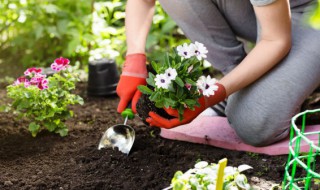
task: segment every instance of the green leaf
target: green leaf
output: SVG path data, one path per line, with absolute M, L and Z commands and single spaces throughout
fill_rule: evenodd
M 188 78 L 185 79 L 186 83 L 190 84 L 194 86 L 196 86 L 196 82 Z
M 154 61 L 152 61 L 151 64 L 152 68 L 154 69 L 156 73 L 159 73 L 160 72 L 160 68 L 158 64 Z
M 155 106 L 158 108 L 163 108 L 164 106 L 164 101 L 165 100 L 162 99 L 158 100 L 156 103 L 155 101 Z
M 18 104 L 17 109 L 24 109 L 29 107 L 31 102 L 28 101 L 30 100 L 22 100 L 19 102 L 19 106 Z
M 175 80 L 174 80 L 180 87 L 184 87 L 184 83 L 181 78 L 177 76 Z
M 151 89 L 146 86 L 142 85 L 140 85 L 136 88 L 138 88 L 138 90 L 144 94 L 151 95 L 153 92 Z
M 155 87 L 155 83 L 154 78 L 150 77 L 146 79 L 147 84 L 151 85 L 149 86 Z
M 177 91 L 176 96 L 179 98 L 181 98 L 184 92 L 183 88 L 179 87 L 177 87 Z
M 153 73 L 149 72 L 148 74 L 149 76 L 146 80 L 149 85 L 155 87 L 155 79 L 154 81 L 155 75 Z
M 30 94 L 27 92 L 22 93 L 24 94 L 24 97 L 29 98 L 30 98 Z
M 188 105 L 194 105 L 198 102 L 196 100 L 192 99 L 186 99 L 184 102 Z
M 61 122 L 61 120 L 59 119 L 55 119 L 53 122 L 57 125 L 59 125 Z
M 70 117 L 73 117 L 74 115 L 74 113 L 71 109 L 69 112 Z
M 55 130 L 57 126 L 58 125 L 53 124 L 55 123 L 49 122 L 45 124 L 45 126 L 48 130 L 48 131 L 52 132 L 55 131 Z
M 28 128 L 31 133 L 33 137 L 36 137 L 37 134 L 40 129 L 40 125 L 39 125 L 34 122 L 33 122 L 31 123 L 30 123 Z
M 85 104 L 84 103 L 84 102 L 83 98 L 77 95 L 76 98 L 76 103 L 80 104 L 81 105 Z
M 168 106 L 173 107 L 174 106 L 176 102 L 173 100 L 169 98 L 164 98 L 164 101 L 165 105 L 169 105 L 165 107 L 170 107 Z
M 68 128 L 64 127 L 65 128 L 62 128 L 56 131 L 58 133 L 59 133 L 61 137 L 67 136 L 68 134 Z
M 155 102 L 159 101 L 159 96 L 160 98 L 160 92 L 156 92 L 152 94 L 149 98 L 150 100 Z M 164 101 L 162 100 L 160 100 L 160 101 Z
M 165 55 L 165 66 L 164 64 L 165 68 L 167 68 L 171 67 L 170 58 L 169 60 L 169 55 L 167 52 Z
M 167 21 L 163 26 L 161 29 L 161 30 L 163 33 L 167 33 L 174 29 L 176 27 L 176 23 L 171 19 L 167 20 Z

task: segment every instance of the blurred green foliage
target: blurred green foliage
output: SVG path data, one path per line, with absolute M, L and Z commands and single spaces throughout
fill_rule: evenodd
M 67 57 L 73 60 L 78 59 L 85 59 L 88 55 L 88 49 L 89 43 L 94 37 L 91 31 L 91 19 L 92 5 L 93 1 L 83 0 L 71 0 L 67 1 L 63 0 L 1 0 L 0 7 L 0 44 L 1 58 L 5 58 L 5 62 L 9 63 L 22 64 L 25 66 L 41 66 L 48 65 L 56 58 L 62 56 Z
M 318 4 L 314 12 L 310 18 L 310 22 L 311 26 L 317 29 L 320 29 L 320 0 L 318 0 Z

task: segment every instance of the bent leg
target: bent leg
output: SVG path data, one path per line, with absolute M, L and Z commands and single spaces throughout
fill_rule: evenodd
M 226 110 L 227 116 L 231 125 L 236 131 L 239 137 L 246 143 L 256 146 L 262 146 L 270 144 L 285 138 L 288 134 L 290 126 L 290 120 L 300 109 L 302 102 L 320 85 L 320 53 L 319 55 L 320 44 L 318 39 L 320 39 L 320 31 L 313 29 L 299 21 L 302 17 L 300 13 L 292 13 L 293 28 L 293 44 L 290 52 L 286 58 L 273 69 L 263 77 L 253 84 L 229 97 Z

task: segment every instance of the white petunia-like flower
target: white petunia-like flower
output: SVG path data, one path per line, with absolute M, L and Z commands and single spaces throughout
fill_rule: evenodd
M 193 52 L 193 54 L 198 58 L 196 59 L 201 60 L 207 58 L 206 53 L 207 55 L 208 51 L 207 49 L 203 44 L 196 41 L 194 44 L 190 44 L 190 48 L 189 46 L 191 52 Z
M 231 175 L 235 175 L 238 171 L 236 167 L 228 166 L 224 169 L 224 174 L 227 176 Z
M 155 85 L 159 88 L 168 89 L 169 85 L 171 84 L 171 80 L 169 80 L 167 76 L 165 75 L 167 74 L 158 74 L 154 80 L 155 80 Z
M 186 44 L 188 43 L 184 43 L 184 44 L 177 47 L 178 55 L 184 58 L 189 58 L 195 55 L 194 53 L 195 51 L 190 47 L 194 47 L 191 45 Z
M 215 91 L 218 90 L 218 86 L 216 85 L 215 85 L 217 81 L 215 78 L 211 78 L 210 76 L 204 77 L 206 76 L 201 76 L 197 81 L 197 87 L 201 90 L 203 95 L 208 97 L 215 94 Z
M 166 68 L 165 74 L 169 80 L 175 80 L 176 76 L 177 76 L 177 72 L 176 69 L 174 69 L 170 67 L 167 69 Z

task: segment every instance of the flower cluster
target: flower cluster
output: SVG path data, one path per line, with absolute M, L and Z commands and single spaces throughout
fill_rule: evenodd
M 54 63 L 51 64 L 51 67 L 53 70 L 58 72 L 59 71 L 64 70 L 69 67 L 69 63 L 70 63 L 69 59 L 68 59 L 61 57 L 56 59 L 55 59 Z
M 189 44 L 185 43 L 182 45 L 177 47 L 178 55 L 184 58 L 190 58 L 194 56 L 196 56 L 199 61 L 208 57 L 205 55 L 209 52 L 208 51 L 206 47 L 203 44 L 196 41 L 193 45 L 193 43 Z
M 46 75 L 44 73 L 43 75 L 43 70 L 41 68 L 37 68 L 33 67 L 32 68 L 28 68 L 24 73 L 24 76 L 20 77 L 15 81 L 13 85 L 16 86 L 22 84 L 23 84 L 24 87 L 27 88 L 30 86 L 35 86 L 39 88 L 41 90 L 47 89 L 48 87 L 48 80 Z M 61 57 L 56 59 L 55 59 L 54 63 L 51 64 L 51 68 L 55 71 L 57 72 L 63 70 L 64 70 L 68 67 L 70 62 L 68 59 Z
M 193 189 L 212 190 L 216 190 L 216 185 L 219 165 L 214 163 L 209 164 L 209 163 L 205 161 L 201 161 L 196 163 L 193 169 L 189 169 L 187 172 L 183 173 L 181 171 L 177 171 L 172 179 L 170 188 L 174 190 L 189 190 Z M 248 183 L 247 179 L 245 175 L 240 173 L 248 169 L 252 169 L 252 167 L 247 165 L 241 165 L 238 167 L 227 166 L 224 170 L 223 183 L 224 190 L 248 190 L 252 188 Z
M 168 69 L 167 68 L 163 74 L 160 74 L 156 75 L 155 82 L 156 86 L 159 88 L 168 89 L 170 84 L 173 79 L 174 81 L 177 75 L 177 71 L 174 69 L 170 67 Z
M 47 89 L 48 87 L 48 80 L 46 79 L 46 75 L 42 74 L 42 69 L 33 67 L 28 69 L 24 72 L 24 76 L 18 78 L 14 83 L 14 85 L 18 85 L 23 84 L 26 88 L 30 86 L 35 86 L 39 88 L 40 90 Z
M 149 72 L 146 86 L 139 86 L 138 89 L 143 93 L 149 95 L 149 99 L 154 102 L 156 107 L 161 108 L 166 107 L 170 107 L 178 110 L 180 119 L 181 119 L 185 108 L 194 109 L 195 106 L 199 106 L 198 98 L 202 96 L 212 96 L 218 88 L 216 79 L 207 76 L 205 77 L 202 72 L 204 61 L 208 52 L 207 48 L 202 44 L 196 41 L 195 43 L 185 44 L 179 46 L 174 50 L 172 55 L 166 54 L 164 62 L 151 62 L 151 64 L 153 71 Z
M 51 132 L 55 132 L 63 136 L 67 135 L 68 131 L 64 121 L 73 115 L 73 112 L 69 110 L 68 106 L 71 104 L 83 104 L 83 99 L 79 96 L 71 93 L 74 88 L 75 90 L 75 83 L 79 80 L 77 75 L 73 72 L 72 68 L 68 69 L 70 61 L 65 58 L 62 57 L 55 59 L 50 68 L 55 72 L 52 76 L 47 77 L 42 69 L 33 67 L 28 69 L 24 72 L 24 76 L 18 78 L 14 83 L 14 84 L 7 87 L 7 96 L 12 99 L 12 104 L 9 104 L 8 108 L 13 109 L 15 113 L 19 115 L 19 117 L 24 117 L 30 120 L 29 129 L 33 136 L 36 136 L 39 131 L 44 127 Z

